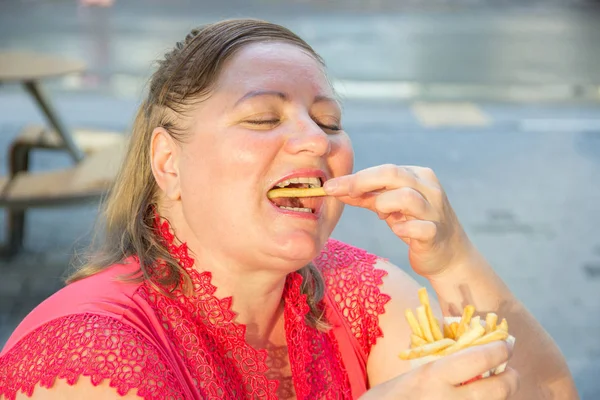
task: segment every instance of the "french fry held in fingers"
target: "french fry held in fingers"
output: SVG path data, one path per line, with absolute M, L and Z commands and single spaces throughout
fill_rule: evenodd
M 443 357 L 467 348 L 486 344 L 497 341 L 506 341 L 512 338 L 508 332 L 508 324 L 505 318 L 498 324 L 498 316 L 494 313 L 487 313 L 485 319 L 481 316 L 475 314 L 475 306 L 467 305 L 463 310 L 462 317 L 446 317 L 442 326 L 434 316 L 426 289 L 422 287 L 418 292 L 420 306 L 416 308 L 414 313 L 409 308 L 404 313 L 412 332 L 410 348 L 402 352 L 399 357 L 404 360 L 409 360 L 417 365 L 421 362 L 428 362 L 432 359 Z M 500 366 L 491 373 L 498 373 L 506 366 Z
M 270 190 L 267 192 L 267 196 L 269 199 L 287 197 L 292 197 L 296 198 L 305 197 L 315 197 L 326 196 L 325 190 L 321 187 L 314 188 L 279 188 Z

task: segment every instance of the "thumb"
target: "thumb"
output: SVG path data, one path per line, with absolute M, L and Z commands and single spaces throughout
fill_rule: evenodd
M 443 358 L 433 363 L 432 368 L 435 374 L 453 385 L 458 385 L 482 374 L 508 361 L 511 356 L 511 350 L 509 345 L 503 341 L 498 341 L 489 344 L 473 347 L 453 354 Z

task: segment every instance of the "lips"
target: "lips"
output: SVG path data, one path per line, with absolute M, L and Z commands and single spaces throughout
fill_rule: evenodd
M 326 179 L 325 173 L 320 170 L 308 170 L 304 171 L 297 171 L 281 178 L 271 189 L 282 188 L 317 188 L 321 187 Z M 281 210 L 294 213 L 318 214 L 323 204 L 323 197 L 304 197 L 300 198 L 292 197 L 286 197 L 280 198 L 269 199 L 269 201 Z

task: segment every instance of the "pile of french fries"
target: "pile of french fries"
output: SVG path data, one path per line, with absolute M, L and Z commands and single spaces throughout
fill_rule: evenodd
M 468 347 L 486 344 L 491 342 L 505 340 L 509 337 L 507 320 L 503 319 L 498 325 L 498 316 L 494 313 L 487 313 L 484 325 L 479 316 L 473 317 L 475 309 L 471 304 L 465 307 L 460 321 L 440 325 L 439 321 L 434 317 L 426 288 L 421 288 L 418 293 L 421 305 L 416 310 L 416 318 L 411 309 L 406 310 L 405 315 L 412 331 L 410 348 L 400 353 L 399 357 L 404 360 L 411 360 L 432 355 L 439 356 L 446 356 Z

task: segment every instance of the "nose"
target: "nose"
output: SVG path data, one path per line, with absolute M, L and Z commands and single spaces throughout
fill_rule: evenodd
M 327 135 L 319 125 L 309 118 L 309 119 L 300 121 L 296 124 L 296 128 L 293 133 L 289 136 L 285 144 L 286 150 L 293 154 L 308 154 L 318 156 L 322 156 L 328 154 L 331 148 L 331 143 Z

